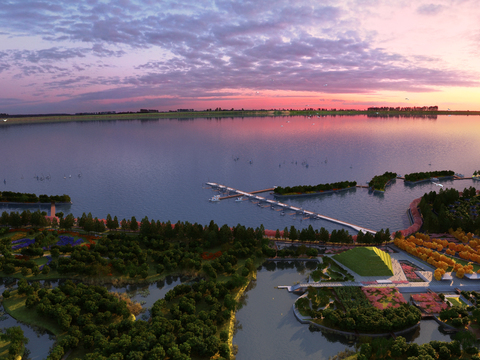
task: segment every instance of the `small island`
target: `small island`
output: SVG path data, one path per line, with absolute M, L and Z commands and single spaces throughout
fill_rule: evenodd
M 398 174 L 394 172 L 390 172 L 386 171 L 383 175 L 378 175 L 373 177 L 371 181 L 368 184 L 371 190 L 378 191 L 385 191 L 386 186 L 390 185 L 392 180 L 396 178 Z
M 53 202 L 58 203 L 71 203 L 71 198 L 67 195 L 51 195 L 53 196 L 45 195 L 39 195 L 37 198 L 37 195 L 32 193 L 23 193 L 7 191 L 3 191 L 5 192 L 0 192 L 0 202 L 3 203 L 45 203 L 45 204 Z
M 290 187 L 289 186 L 285 187 L 277 186 L 274 190 L 274 197 L 280 197 L 284 196 L 286 197 L 315 195 L 350 189 L 356 187 L 357 183 L 356 181 L 345 181 L 341 182 L 313 185 L 302 185 Z
M 438 178 L 436 179 L 443 178 L 451 178 L 455 175 L 454 171 L 450 170 L 444 170 L 440 171 L 421 172 L 406 174 L 405 177 L 405 183 L 413 183 L 411 184 L 418 183 L 418 182 L 431 180 L 433 178 Z

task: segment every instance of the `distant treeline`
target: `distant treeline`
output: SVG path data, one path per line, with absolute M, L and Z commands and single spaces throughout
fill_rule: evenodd
M 445 170 L 441 171 L 422 172 L 407 174 L 405 176 L 405 180 L 408 181 L 414 182 L 422 180 L 431 178 L 432 177 L 439 177 L 452 176 L 454 175 L 454 171 L 448 170 L 449 171 Z
M 60 202 L 64 202 L 68 203 L 71 202 L 71 198 L 67 195 L 57 195 L 53 196 L 43 195 L 39 195 L 38 198 L 35 194 L 27 193 L 21 193 L 6 191 L 0 193 L 0 202 L 8 202 L 31 203 L 50 203 L 51 201 Z
M 289 187 L 288 186 L 284 188 L 279 186 L 274 189 L 274 192 L 277 194 L 282 195 L 298 193 L 302 194 L 307 193 L 319 192 L 338 189 L 343 189 L 356 186 L 356 181 L 345 181 L 341 182 L 313 185 L 308 185 Z
M 385 185 L 386 187 L 387 182 L 397 177 L 397 173 L 393 172 L 389 172 L 387 171 L 382 175 L 378 175 L 373 177 L 371 181 L 367 184 L 375 190 L 385 190 Z
M 366 110 L 369 111 L 383 111 L 381 112 L 389 111 L 401 112 L 422 111 L 438 111 L 438 106 L 424 106 L 422 107 L 371 107 Z

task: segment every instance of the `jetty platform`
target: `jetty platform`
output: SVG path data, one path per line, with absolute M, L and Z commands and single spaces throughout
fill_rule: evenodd
M 234 197 L 243 196 L 255 201 L 263 202 L 273 207 L 281 208 L 284 210 L 291 210 L 295 212 L 303 215 L 313 219 L 322 219 L 354 229 L 356 232 L 361 231 L 365 233 L 369 232 L 374 235 L 376 231 L 366 228 L 333 218 L 310 211 L 305 210 L 297 207 L 274 200 L 264 198 L 255 194 L 268 191 L 272 191 L 274 189 L 267 189 L 254 191 L 249 193 L 223 185 L 211 182 L 207 182 L 206 184 L 211 187 L 230 192 L 234 192 L 236 194 L 222 197 L 219 198 L 219 200 L 226 199 Z

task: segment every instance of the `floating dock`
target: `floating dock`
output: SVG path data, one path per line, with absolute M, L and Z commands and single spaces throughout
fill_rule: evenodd
M 270 191 L 273 191 L 273 188 L 269 189 L 260 190 L 254 191 L 249 193 L 223 185 L 211 182 L 205 183 L 213 188 L 214 188 L 230 192 L 234 192 L 235 194 L 222 197 L 218 198 L 221 200 L 241 196 L 243 196 L 255 201 L 263 202 L 273 207 L 283 208 L 283 210 L 292 210 L 296 213 L 301 214 L 310 218 L 315 219 L 322 219 L 351 228 L 358 232 L 359 231 L 366 233 L 368 232 L 374 235 L 376 231 L 362 227 L 343 221 L 336 219 L 323 215 L 309 211 L 296 207 L 274 200 L 267 199 L 264 197 L 256 195 L 258 193 Z

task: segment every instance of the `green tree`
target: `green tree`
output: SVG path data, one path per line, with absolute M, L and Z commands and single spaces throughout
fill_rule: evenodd
M 128 229 L 128 224 L 126 219 L 125 218 L 121 220 L 121 229 L 125 231 L 126 230 Z
M 405 338 L 401 336 L 398 336 L 395 340 L 391 348 L 391 352 L 392 356 L 396 357 L 400 357 L 407 353 L 408 345 Z
M 0 328 L 0 339 L 3 341 L 10 342 L 9 354 L 13 357 L 20 354 L 24 345 L 28 343 L 29 339 L 24 336 L 23 330 L 18 326 L 7 328 L 2 331 Z
M 72 228 L 75 222 L 75 218 L 74 218 L 73 214 L 69 213 L 64 219 L 60 219 L 60 228 L 64 228 L 64 229 L 68 230 Z
M 113 229 L 118 229 L 119 225 L 119 222 L 117 216 L 114 216 L 113 222 L 112 226 L 113 224 Z
M 132 216 L 130 223 L 130 229 L 133 231 L 137 231 L 138 229 L 138 223 L 135 217 L 136 216 Z
M 114 226 L 112 218 L 110 214 L 107 214 L 106 221 L 106 227 L 110 230 L 114 229 Z
M 297 231 L 293 225 L 290 228 L 289 235 L 289 239 L 293 241 L 297 240 L 298 238 Z
M 43 269 L 42 270 L 42 274 L 47 275 L 48 275 L 50 271 L 50 267 L 48 265 L 44 265 Z

